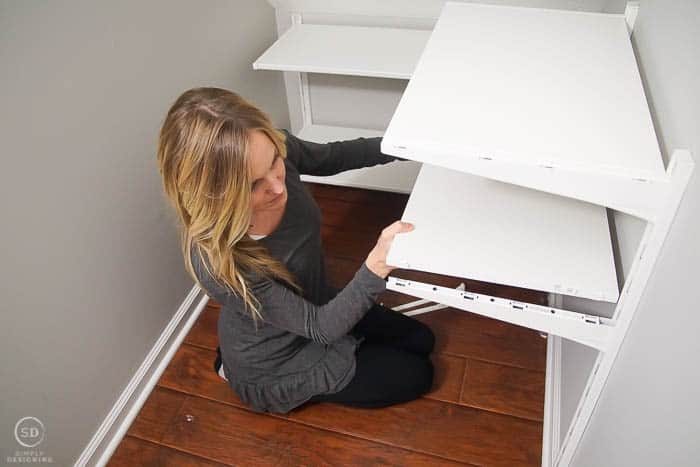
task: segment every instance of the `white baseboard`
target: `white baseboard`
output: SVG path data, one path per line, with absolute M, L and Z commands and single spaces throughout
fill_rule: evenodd
M 555 467 L 559 456 L 561 435 L 560 434 L 561 400 L 561 337 L 549 334 L 547 338 L 547 350 L 543 428 L 542 453 L 542 467 Z M 549 294 L 549 305 L 558 308 L 562 306 L 562 295 Z
M 189 331 L 210 299 L 196 284 L 189 293 L 144 360 L 76 462 L 74 466 L 104 466 L 108 461 L 121 441 L 167 366 Z

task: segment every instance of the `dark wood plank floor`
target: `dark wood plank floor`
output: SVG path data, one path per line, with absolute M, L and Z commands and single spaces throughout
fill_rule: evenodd
M 284 415 L 258 414 L 248 410 L 228 386 L 212 369 L 218 339 L 215 331 L 220 307 L 212 301 L 204 310 L 153 391 L 110 461 L 110 466 L 167 465 L 197 466 L 226 465 L 254 466 L 273 465 L 391 465 L 402 466 L 473 465 L 540 465 L 546 342 L 537 332 L 448 308 L 416 317 L 432 327 L 437 339 L 433 360 L 436 370 L 433 390 L 420 400 L 382 409 L 366 410 L 325 403 L 304 406 Z M 319 185 L 309 185 L 321 208 L 323 221 L 322 232 L 330 279 L 341 288 L 354 274 L 374 244 L 381 229 L 401 216 L 407 199 L 405 195 Z M 468 290 L 544 304 L 545 295 L 534 291 L 467 281 Z M 455 287 L 463 280 L 417 272 L 397 271 L 397 276 Z M 414 299 L 389 291 L 379 298 L 386 306 L 394 306 Z

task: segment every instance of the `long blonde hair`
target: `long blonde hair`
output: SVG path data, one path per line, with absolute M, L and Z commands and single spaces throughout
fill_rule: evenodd
M 177 99 L 168 112 L 160 133 L 157 157 L 165 191 L 181 222 L 181 240 L 186 269 L 198 284 L 202 284 L 193 269 L 191 253 L 198 254 L 201 262 L 215 281 L 241 297 L 255 321 L 260 318 L 259 303 L 250 291 L 248 273 L 281 281 L 298 290 L 293 277 L 280 262 L 272 258 L 266 249 L 247 235 L 252 216 L 250 163 L 248 159 L 249 133 L 253 130 L 259 130 L 268 136 L 282 158 L 286 157 L 285 134 L 274 128 L 267 115 L 235 93 L 220 88 L 194 88 L 185 92 Z

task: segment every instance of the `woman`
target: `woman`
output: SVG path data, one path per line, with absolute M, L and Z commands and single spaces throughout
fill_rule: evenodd
M 324 175 L 394 161 L 379 151 L 379 138 L 319 144 L 303 141 L 283 130 L 275 129 L 266 115 L 233 92 L 215 88 L 195 88 L 182 94 L 168 111 L 159 139 L 158 160 L 166 194 L 178 213 L 183 229 L 183 251 L 187 270 L 210 296 L 222 304 L 218 329 L 223 375 L 243 402 L 256 411 L 285 413 L 308 401 L 328 401 L 363 407 L 381 407 L 418 398 L 430 389 L 434 372 L 428 356 L 435 341 L 430 329 L 418 321 L 373 303 L 385 288 L 385 279 L 392 269 L 385 263 L 387 251 L 395 235 L 412 230 L 413 226 L 398 221 L 384 229 L 378 241 L 359 270 L 343 290 L 337 292 L 326 284 L 321 246 L 319 209 L 300 179 L 300 174 Z

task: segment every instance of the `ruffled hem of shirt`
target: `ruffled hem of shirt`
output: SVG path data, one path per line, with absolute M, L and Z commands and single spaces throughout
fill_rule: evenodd
M 328 346 L 326 354 L 317 364 L 305 371 L 293 374 L 281 376 L 273 382 L 258 383 L 254 382 L 237 381 L 234 374 L 229 380 L 230 385 L 243 402 L 256 412 L 263 412 L 286 413 L 308 401 L 313 395 L 335 393 L 344 388 L 354 377 L 356 367 L 355 352 L 362 340 L 346 335 L 344 338 Z

